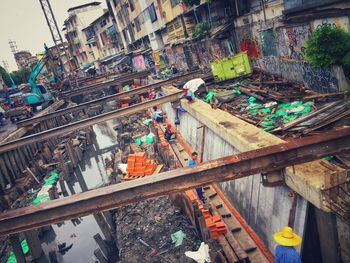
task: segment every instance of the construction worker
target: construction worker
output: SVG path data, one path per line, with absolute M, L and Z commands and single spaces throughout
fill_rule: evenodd
M 167 126 L 165 130 L 164 135 L 165 139 L 169 142 L 170 141 L 172 136 L 174 133 L 173 131 L 172 133 L 172 128 L 171 124 L 167 124 Z
M 282 230 L 281 232 L 274 233 L 273 237 L 278 244 L 275 249 L 275 259 L 276 263 L 301 263 L 300 255 L 299 254 L 295 249 L 294 247 L 299 245 L 300 244 L 302 240 L 300 236 L 295 233 L 291 227 L 285 226 Z
M 191 157 L 192 158 L 188 161 L 188 165 L 191 166 L 196 165 L 198 160 L 198 153 L 196 152 L 192 152 Z M 205 203 L 205 199 L 203 195 L 203 192 L 202 187 L 197 187 L 196 190 L 198 196 L 200 200 L 204 203 Z
M 164 121 L 163 112 L 160 110 L 158 110 L 157 106 L 154 106 L 153 111 L 154 109 L 153 118 L 156 122 L 161 123 Z

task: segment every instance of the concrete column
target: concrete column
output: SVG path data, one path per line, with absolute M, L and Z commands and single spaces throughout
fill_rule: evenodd
M 315 215 L 319 237 L 322 257 L 323 262 L 340 262 L 339 251 L 339 245 L 337 229 L 336 224 L 336 216 L 331 213 L 326 213 L 319 209 L 315 208 Z

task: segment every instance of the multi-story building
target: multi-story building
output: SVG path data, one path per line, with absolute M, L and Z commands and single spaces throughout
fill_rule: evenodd
M 77 68 L 82 67 L 87 64 L 93 62 L 95 59 L 89 51 L 89 48 L 85 33 L 84 34 L 83 29 L 90 25 L 94 20 L 101 16 L 104 12 L 100 2 L 93 2 L 74 7 L 68 9 L 68 17 L 64 23 L 64 29 L 66 32 L 65 36 L 69 44 L 69 48 L 71 53 L 73 57 L 73 62 Z
M 19 69 L 31 67 L 30 66 L 37 62 L 37 60 L 36 56 L 34 56 L 28 51 L 19 51 L 15 53 L 14 54 L 15 60 Z
M 116 29 L 109 11 L 106 10 L 103 15 L 99 17 L 95 20 L 87 27 L 83 30 L 86 36 L 87 42 L 89 49 L 89 54 L 96 60 L 104 61 L 108 59 L 112 59 L 112 55 L 113 56 L 117 55 L 120 51 L 121 47 Z

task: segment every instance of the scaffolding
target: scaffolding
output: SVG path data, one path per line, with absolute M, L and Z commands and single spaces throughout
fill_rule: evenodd
M 43 11 L 53 39 L 55 47 L 56 47 L 60 63 L 61 63 L 62 69 L 64 72 L 71 85 L 71 82 L 69 76 L 70 75 L 74 79 L 76 87 L 80 87 L 79 86 L 74 73 L 73 72 L 73 68 L 70 61 L 71 56 L 70 56 L 69 52 L 65 46 L 63 40 L 62 36 L 59 29 L 49 0 L 39 0 Z M 69 72 L 67 72 L 67 71 L 62 60 L 61 52 L 60 51 L 60 47 L 62 47 L 62 51 L 67 60 L 67 62 L 69 66 Z

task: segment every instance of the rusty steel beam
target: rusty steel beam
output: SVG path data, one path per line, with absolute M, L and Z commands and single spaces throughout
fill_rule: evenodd
M 114 119 L 134 114 L 143 110 L 149 109 L 151 107 L 178 100 L 181 96 L 183 92 L 179 91 L 172 94 L 161 97 L 157 99 L 136 104 L 126 108 L 119 109 L 105 113 L 86 119 L 55 128 L 34 134 L 11 141 L 0 145 L 0 153 L 6 152 L 26 145 L 46 140 L 55 137 L 67 134 L 71 132 L 89 127 L 93 125 L 105 122 Z
M 30 126 L 36 123 L 65 115 L 71 113 L 79 111 L 95 105 L 104 105 L 106 102 L 120 99 L 124 97 L 142 94 L 146 92 L 150 89 L 158 89 L 164 86 L 172 84 L 176 81 L 182 80 L 186 80 L 195 77 L 199 77 L 200 71 L 195 71 L 183 75 L 177 76 L 173 78 L 155 83 L 139 87 L 126 92 L 114 94 L 97 99 L 87 102 L 79 104 L 79 105 L 67 108 L 62 109 L 51 113 L 40 116 L 35 117 L 21 121 L 16 123 L 17 127 L 21 127 Z M 211 77 L 209 75 L 201 76 L 205 78 Z
M 62 98 L 68 98 L 84 94 L 88 94 L 93 92 L 100 91 L 107 89 L 114 85 L 121 85 L 122 83 L 130 81 L 134 79 L 147 77 L 151 73 L 148 71 L 140 71 L 142 72 L 138 72 L 120 76 L 112 80 L 106 82 L 100 83 L 93 85 L 79 88 L 64 92 L 61 94 Z
M 309 137 L 234 155 L 202 163 L 196 166 L 191 166 L 146 177 L 81 193 L 34 206 L 21 208 L 0 214 L 0 235 L 5 235 L 16 233 L 75 218 L 111 209 L 150 198 L 169 194 L 194 188 L 203 185 L 237 179 L 264 172 L 269 172 L 289 166 L 316 160 L 328 155 L 333 155 L 350 151 L 350 127 L 341 130 L 328 132 L 317 136 Z

